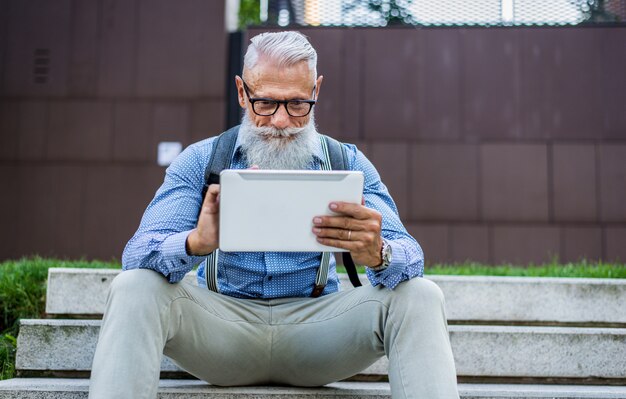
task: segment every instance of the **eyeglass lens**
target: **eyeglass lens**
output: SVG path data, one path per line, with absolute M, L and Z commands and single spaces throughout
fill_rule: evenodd
M 262 100 L 258 101 L 254 101 L 253 108 L 257 114 L 265 116 L 271 115 L 275 113 L 280 105 L 281 104 L 275 101 L 269 101 Z M 292 116 L 304 116 L 308 114 L 312 105 L 309 103 L 297 101 L 290 101 L 285 103 L 287 110 L 288 114 Z

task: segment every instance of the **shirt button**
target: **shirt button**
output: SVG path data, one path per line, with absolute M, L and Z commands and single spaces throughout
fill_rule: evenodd
M 271 281 L 273 277 L 272 276 L 268 276 L 267 279 L 269 281 Z

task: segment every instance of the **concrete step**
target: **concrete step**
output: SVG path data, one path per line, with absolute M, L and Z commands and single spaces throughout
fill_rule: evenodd
M 611 379 L 626 385 L 626 329 L 604 328 L 490 326 L 466 326 L 457 325 L 449 327 L 452 347 L 459 377 L 514 379 Z M 90 370 L 99 330 L 100 320 L 48 320 L 22 320 L 18 340 L 16 367 L 22 375 L 35 376 L 54 375 L 54 371 L 69 374 Z M 387 373 L 387 359 L 383 358 L 360 374 L 384 377 Z M 161 366 L 163 372 L 180 372 L 179 368 L 166 358 Z
M 367 382 L 340 382 L 317 388 L 277 387 L 239 387 L 229 388 L 215 387 L 198 380 L 160 380 L 158 399 L 208 398 L 215 399 L 263 399 L 276 398 L 305 399 L 335 399 L 339 398 L 350 399 L 354 398 L 387 399 L 391 397 L 388 384 Z M 535 399 L 540 398 L 563 399 L 626 399 L 626 387 L 614 386 L 531 385 L 518 384 L 514 385 L 494 384 L 459 384 L 459 392 L 462 399 Z M 61 379 L 19 378 L 0 382 L 0 399 L 38 399 L 44 397 L 50 399 L 72 399 L 87 398 L 88 379 Z
M 441 287 L 445 295 L 448 319 L 452 323 L 462 323 L 473 322 L 477 324 L 497 323 L 524 324 L 563 324 L 597 326 L 626 327 L 626 279 L 527 278 L 523 277 L 445 276 L 427 276 Z M 103 312 L 109 287 L 112 280 L 120 271 L 116 269 L 79 269 L 53 268 L 49 270 L 46 311 L 50 315 L 77 315 L 99 317 Z M 344 274 L 341 278 L 343 288 L 351 286 Z M 189 273 L 185 279 L 195 284 L 195 274 Z

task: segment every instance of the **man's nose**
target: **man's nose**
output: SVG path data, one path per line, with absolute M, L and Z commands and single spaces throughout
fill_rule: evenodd
M 291 126 L 291 118 L 287 112 L 285 104 L 281 104 L 276 112 L 272 116 L 272 124 L 275 128 L 282 129 L 286 128 Z

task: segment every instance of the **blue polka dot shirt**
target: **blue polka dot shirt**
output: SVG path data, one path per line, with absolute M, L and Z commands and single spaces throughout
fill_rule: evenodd
M 199 285 L 206 286 L 204 264 L 205 257 L 187 255 L 185 243 L 188 235 L 195 228 L 201 204 L 205 169 L 211 154 L 214 137 L 189 145 L 167 169 L 164 181 L 145 211 L 138 230 L 125 247 L 122 258 L 123 270 L 141 268 L 152 269 L 162 274 L 172 283 L 178 282 L 194 267 L 200 264 L 197 273 Z M 300 252 L 220 252 L 218 266 L 218 285 L 220 293 L 241 298 L 270 298 L 311 296 L 317 271 L 321 260 L 321 253 Z M 382 213 L 382 235 L 392 246 L 392 261 L 387 269 L 377 272 L 367 269 L 367 276 L 373 286 L 382 285 L 392 290 L 402 281 L 423 275 L 424 258 L 422 250 L 414 238 L 410 236 L 400 221 L 396 207 L 374 166 L 354 145 L 344 143 L 348 156 L 349 169 L 363 171 L 365 205 Z M 337 292 L 339 284 L 333 256 L 331 261 L 327 285 L 322 294 Z M 232 169 L 245 169 L 249 167 L 237 141 L 231 165 Z M 324 158 L 321 143 L 308 169 L 320 169 Z

